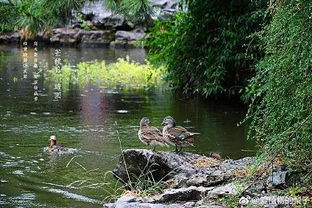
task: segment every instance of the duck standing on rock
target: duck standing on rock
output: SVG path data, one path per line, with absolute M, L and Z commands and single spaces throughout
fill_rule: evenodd
M 151 126 L 150 127 L 150 122 L 148 118 L 144 117 L 143 117 L 140 122 L 140 128 L 138 132 L 138 136 L 141 141 L 145 144 L 153 147 L 153 151 L 155 151 L 156 146 L 169 146 L 163 138 L 163 136 L 160 130 L 155 127 Z
M 183 147 L 190 146 L 194 146 L 194 135 L 198 135 L 200 133 L 196 133 L 188 132 L 184 127 L 178 126 L 176 126 L 176 122 L 175 121 L 171 116 L 168 116 L 163 119 L 162 125 L 164 125 L 163 131 L 163 135 L 164 139 L 170 143 L 175 145 L 176 149 L 175 148 L 175 152 L 181 152 Z M 179 147 L 180 149 L 177 148 Z

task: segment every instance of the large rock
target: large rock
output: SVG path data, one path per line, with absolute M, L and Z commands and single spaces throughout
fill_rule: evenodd
M 267 180 L 267 184 L 269 188 L 272 188 L 277 187 L 275 188 L 282 187 L 286 187 L 286 178 L 288 171 L 276 171 L 278 172 L 274 172 L 270 175 L 269 176 Z
M 192 187 L 173 189 L 164 189 L 163 193 L 146 196 L 143 196 L 135 194 L 131 192 L 128 193 L 124 195 L 117 199 L 116 204 L 125 203 L 137 202 L 141 203 L 151 203 L 155 204 L 160 203 L 165 203 L 165 204 L 178 202 L 181 201 L 199 201 L 203 196 L 208 195 L 210 191 L 214 190 L 214 188 L 212 187 L 200 187 L 190 186 Z
M 126 20 L 124 16 L 119 14 L 116 14 L 108 9 L 105 8 L 105 0 L 96 0 L 92 1 L 87 1 L 82 8 L 78 11 L 74 11 L 74 16 L 77 16 L 77 13 L 82 13 L 84 21 L 90 21 L 92 25 L 98 29 L 124 30 L 129 31 L 137 27 L 139 25 L 135 25 L 127 20 Z M 178 0 L 151 0 L 150 3 L 153 9 L 153 19 L 166 19 L 171 18 L 174 13 L 178 11 Z M 82 24 L 82 20 L 79 18 L 75 18 L 70 21 L 70 25 L 76 27 Z
M 130 30 L 134 28 L 132 24 L 125 20 L 125 19 L 122 15 L 113 13 L 113 12 L 105 8 L 104 4 L 104 0 L 97 0 L 93 1 L 87 1 L 84 5 L 80 10 L 81 11 L 77 11 L 74 13 L 80 12 L 83 16 L 83 20 L 86 21 L 91 22 L 89 26 L 94 27 L 97 29 L 107 29 L 111 30 L 122 29 L 126 29 Z M 79 18 L 75 18 L 70 22 L 71 26 L 77 27 L 77 26 L 82 24 L 84 22 Z M 74 16 L 76 15 L 78 14 L 74 14 Z
M 124 31 L 117 31 L 115 35 L 116 39 L 116 40 L 123 41 L 135 41 L 140 39 L 144 37 L 145 33 L 143 32 L 138 32 L 132 31 L 134 32 Z
M 178 3 L 178 1 L 176 0 L 151 0 L 151 3 L 153 7 L 158 7 L 162 9 L 177 9 Z
M 101 31 L 100 30 L 94 31 L 85 30 L 77 28 L 74 29 L 70 28 L 57 28 L 52 30 L 52 34 L 50 36 L 42 38 L 52 43 L 71 44 L 104 44 L 108 45 L 114 38 L 114 34 L 110 31 L 107 30 Z
M 195 207 L 195 204 L 196 203 L 187 203 L 181 204 L 183 203 L 177 204 L 179 203 L 171 204 L 156 204 L 146 203 L 133 202 L 129 203 L 114 203 L 104 204 L 103 208 L 188 208 Z M 196 206 L 198 208 L 225 208 L 224 206 L 214 205 L 205 205 L 201 206 Z
M 114 34 L 109 31 L 91 31 L 81 30 L 79 35 L 81 40 L 81 43 L 86 43 L 103 44 L 107 44 L 111 42 L 114 38 Z
M 79 43 L 80 39 L 79 38 L 79 29 L 63 28 L 57 28 L 52 30 L 52 34 L 51 37 L 49 37 L 50 42 L 53 43 L 66 43 L 70 44 Z
M 98 28 L 118 28 L 127 27 L 125 21 L 124 17 L 120 15 L 116 15 L 112 14 L 111 15 L 104 17 L 94 17 L 92 20 L 93 25 Z
M 282 188 L 289 182 L 287 178 L 292 175 L 294 181 L 299 181 L 303 173 L 299 171 L 292 173 L 288 172 L 284 169 L 276 167 L 269 179 L 264 177 L 250 186 L 240 180 L 234 180 L 246 176 L 246 168 L 254 162 L 254 158 L 247 157 L 237 160 L 219 160 L 196 154 L 189 153 L 177 154 L 173 152 L 158 152 L 147 150 L 130 149 L 123 151 L 119 163 L 113 172 L 118 179 L 129 186 L 136 184 L 138 177 L 143 185 L 145 180 L 147 181 L 156 180 L 154 182 L 163 181 L 164 185 L 161 193 L 156 192 L 152 195 L 147 195 L 143 196 L 139 194 L 134 190 L 118 199 L 115 203 L 109 204 L 105 204 L 104 207 L 120 208 L 137 207 L 148 208 L 157 207 L 161 208 L 174 207 L 216 207 L 220 208 L 220 201 L 225 200 L 229 197 L 241 197 L 237 202 L 237 206 L 246 207 L 266 207 L 270 208 L 287 207 L 292 207 L 299 200 L 287 196 L 286 192 L 281 192 L 279 197 L 275 192 L 270 192 L 270 187 L 275 188 L 277 187 Z M 308 197 L 302 197 L 300 203 L 303 204 L 308 204 Z
M 153 7 L 154 12 L 153 19 L 170 19 L 173 15 L 175 13 L 178 11 L 178 1 L 176 0 L 151 0 L 151 3 Z
M 130 149 L 128 150 L 124 150 L 119 163 L 113 172 L 117 178 L 125 183 L 135 183 L 138 177 L 146 177 L 147 179 L 151 178 L 157 181 L 161 180 L 166 182 L 168 186 L 176 188 L 194 186 L 209 186 L 222 184 L 236 176 L 236 171 L 244 169 L 254 161 L 250 156 L 239 160 L 227 160 L 221 161 L 201 155 L 189 153 L 177 154 L 173 152 L 157 152 L 149 150 Z
M 137 40 L 139 40 L 144 37 L 145 33 L 141 30 L 135 30 L 131 31 L 117 31 L 115 34 L 115 41 L 112 41 L 110 45 L 111 48 L 121 48 L 138 47 L 142 47 L 143 49 L 143 45 L 137 45 Z
M 179 201 L 192 201 L 196 200 L 196 201 L 200 200 L 203 196 L 207 195 L 210 191 L 214 189 L 213 187 L 198 187 L 193 186 L 186 188 L 172 189 L 168 189 L 163 192 L 165 193 L 158 195 L 160 196 L 155 197 L 155 201 L 157 202 L 164 203 L 173 203 Z
M 122 47 L 126 47 L 134 45 L 135 41 L 143 37 L 145 33 L 141 30 L 135 30 L 131 32 L 125 31 L 117 31 L 116 34 L 111 30 L 86 30 L 78 28 L 70 28 L 67 27 L 63 28 L 57 28 L 53 29 L 51 33 L 47 34 L 48 33 L 38 33 L 38 39 L 47 42 L 60 44 L 79 45 L 93 45 L 91 44 L 107 46 L 112 43 L 121 45 Z M 1 34 L 0 39 L 1 41 Z
M 0 32 L 0 43 L 18 43 L 20 40 L 20 36 L 18 32 L 10 32 L 6 33 L 4 32 Z
M 284 189 L 288 187 L 295 186 L 297 186 L 297 184 L 302 184 L 306 175 L 307 173 L 308 175 L 309 170 L 301 169 L 298 168 L 295 170 L 290 169 L 285 166 L 279 166 L 279 165 L 274 167 L 272 173 L 269 174 L 267 178 L 266 183 L 267 188 L 272 189 Z
M 207 194 L 210 197 L 218 197 L 229 196 L 233 196 L 237 194 L 238 194 L 240 186 L 233 183 L 231 183 L 221 186 L 215 188 Z

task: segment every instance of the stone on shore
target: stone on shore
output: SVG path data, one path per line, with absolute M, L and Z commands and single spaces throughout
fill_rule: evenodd
M 276 188 L 285 188 L 291 181 L 300 181 L 301 176 L 300 172 L 292 172 L 279 166 L 274 166 L 273 174 L 265 177 L 249 186 L 249 184 L 240 180 L 242 178 L 246 176 L 248 167 L 256 160 L 251 157 L 246 157 L 241 159 L 235 160 L 228 159 L 224 160 L 217 160 L 213 158 L 197 154 L 187 153 L 177 154 L 173 152 L 158 152 L 149 150 L 135 149 L 123 150 L 118 164 L 113 172 L 116 178 L 125 184 L 125 187 L 130 187 L 135 184 L 137 179 L 140 178 L 140 182 L 144 184 L 144 180 L 149 181 L 162 182 L 163 186 L 162 192 L 156 192 L 152 195 L 138 195 L 135 190 L 129 192 L 125 195 L 121 197 L 114 203 L 105 204 L 104 207 L 109 208 L 130 208 L 134 207 L 155 208 L 195 207 L 220 208 L 225 207 L 224 202 L 231 197 L 235 198 L 237 207 L 245 207 L 250 205 L 257 207 L 292 207 L 296 199 L 282 194 L 280 196 L 275 192 Z
M 189 208 L 194 207 L 195 203 L 189 203 L 189 202 L 182 204 L 184 203 L 178 204 L 179 203 L 171 204 L 156 204 L 146 203 L 133 202 L 129 203 L 114 203 L 104 204 L 103 208 Z M 197 206 L 195 207 L 202 208 L 225 208 L 227 207 L 216 205 L 206 205 L 204 206 Z
M 222 184 L 232 179 L 236 176 L 236 171 L 244 169 L 254 161 L 254 158 L 248 157 L 237 160 L 216 160 L 212 158 L 196 154 L 189 153 L 177 154 L 173 152 L 157 152 L 149 150 L 137 149 L 131 149 L 127 150 L 124 150 L 118 165 L 113 171 L 117 179 L 118 179 L 126 183 L 134 182 L 137 177 L 144 175 L 148 175 L 152 176 L 154 180 L 159 181 L 161 180 L 166 182 L 171 188 L 177 188 L 195 186 L 213 186 Z M 129 181 L 128 172 L 131 176 Z M 197 164 L 200 159 L 201 164 Z M 202 165 L 202 163 L 206 163 L 206 165 Z M 126 164 L 123 164 L 125 160 Z
M 16 44 L 19 43 L 20 37 L 19 33 L 17 32 L 7 32 L 9 33 L 4 32 L 0 32 L 0 43 L 12 43 Z

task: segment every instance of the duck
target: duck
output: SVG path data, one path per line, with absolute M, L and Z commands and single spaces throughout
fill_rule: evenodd
M 162 132 L 164 139 L 165 140 L 171 144 L 175 145 L 175 152 L 177 153 L 181 152 L 183 147 L 190 146 L 194 146 L 194 136 L 199 134 L 200 133 L 189 132 L 188 130 L 181 126 L 176 126 L 176 123 L 173 117 L 169 116 L 166 116 L 163 120 L 162 125 L 164 126 Z
M 140 140 L 141 141 L 145 144 L 153 147 L 153 151 L 155 151 L 157 145 L 158 146 L 168 146 L 167 142 L 163 139 L 163 136 L 161 132 L 158 128 L 155 127 L 150 125 L 150 121 L 149 118 L 145 117 L 143 117 L 140 121 L 140 127 L 138 132 L 138 136 Z
M 50 135 L 50 144 L 48 150 L 50 152 L 66 152 L 69 150 L 62 145 L 57 145 L 56 136 L 52 135 L 51 137 Z

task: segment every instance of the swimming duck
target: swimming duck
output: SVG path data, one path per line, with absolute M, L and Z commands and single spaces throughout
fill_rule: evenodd
M 148 118 L 144 117 L 140 120 L 140 128 L 138 132 L 138 136 L 141 141 L 145 144 L 153 147 L 153 151 L 155 151 L 156 146 L 169 146 L 163 138 L 161 131 L 155 127 L 151 126 L 150 125 L 150 121 Z
M 200 133 L 196 133 L 188 132 L 184 127 L 178 126 L 176 126 L 176 122 L 175 121 L 171 116 L 168 116 L 163 119 L 162 125 L 164 125 L 163 132 L 162 131 L 164 139 L 170 143 L 175 145 L 175 152 L 181 152 L 183 147 L 189 146 L 193 146 L 194 140 L 194 135 L 198 135 Z
M 62 145 L 57 145 L 56 138 L 53 134 L 51 137 L 50 135 L 50 143 L 48 151 L 51 152 L 65 152 L 69 150 Z

